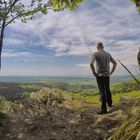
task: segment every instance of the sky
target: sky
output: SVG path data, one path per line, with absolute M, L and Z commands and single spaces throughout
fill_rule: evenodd
M 2 68 L 0 74 L 3 75 L 33 75 L 38 76 L 42 75 L 47 76 L 91 76 L 92 74 L 89 65 L 89 61 L 92 55 L 96 50 L 96 42 L 103 42 L 106 50 L 117 60 L 121 60 L 132 72 L 136 73 L 138 72 L 136 67 L 137 63 L 137 59 L 136 56 L 138 52 L 140 45 L 140 14 L 136 12 L 135 6 L 130 3 L 130 0 L 88 0 L 84 3 L 80 4 L 79 8 L 75 11 L 63 10 L 65 11 L 59 13 L 51 11 L 46 15 L 38 16 L 33 20 L 27 23 L 22 23 L 19 21 L 8 26 L 5 32 L 4 44 L 2 56 Z M 116 71 L 113 75 L 121 75 L 128 73 L 118 64 Z

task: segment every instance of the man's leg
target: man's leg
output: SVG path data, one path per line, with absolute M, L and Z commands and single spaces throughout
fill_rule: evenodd
M 100 95 L 101 101 L 101 112 L 106 113 L 107 111 L 106 105 L 106 101 L 105 88 L 104 81 L 105 83 L 104 77 L 100 76 L 102 77 L 97 77 L 97 82 Z
M 110 89 L 110 77 L 105 77 L 105 92 L 106 90 L 105 94 L 106 92 L 106 97 L 107 103 L 109 107 L 112 107 L 112 97 Z

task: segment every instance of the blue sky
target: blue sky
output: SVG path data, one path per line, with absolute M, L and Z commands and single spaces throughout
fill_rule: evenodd
M 2 66 L 1 75 L 43 75 L 50 76 L 54 75 L 61 76 L 72 76 L 91 75 L 89 64 L 89 60 L 93 52 L 96 51 L 96 42 L 101 40 L 104 44 L 106 51 L 110 52 L 115 59 L 119 59 L 125 64 L 133 71 L 136 72 L 133 65 L 137 65 L 136 55 L 139 49 L 140 45 L 140 30 L 139 26 L 140 22 L 140 15 L 136 11 L 135 6 L 131 5 L 130 0 L 117 0 L 89 0 L 80 6 L 76 11 L 72 12 L 68 10 L 58 13 L 50 11 L 47 16 L 41 16 L 37 17 L 32 21 L 25 24 L 18 21 L 16 23 L 12 24 L 6 29 L 5 36 L 2 58 Z M 127 74 L 119 64 L 116 71 L 114 74 Z

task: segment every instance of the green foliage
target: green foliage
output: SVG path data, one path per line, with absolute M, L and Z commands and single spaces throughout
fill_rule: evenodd
M 94 96 L 99 94 L 99 91 L 96 89 L 90 89 L 88 90 L 84 90 L 80 92 L 80 95 L 85 96 Z
M 0 11 L 0 17 L 1 19 L 4 18 L 4 15 L 2 11 Z
M 131 0 L 132 4 L 136 5 L 137 11 L 140 12 L 140 1 L 138 0 Z
M 38 100 L 36 101 L 42 102 L 48 106 L 48 105 L 52 105 L 56 103 L 60 103 L 59 104 L 63 102 L 68 97 L 68 93 L 64 91 L 58 89 L 52 88 L 42 88 L 41 90 L 35 93 L 31 93 L 30 97 L 33 99 Z
M 135 0 L 131 0 L 132 3 L 135 4 Z
M 113 85 L 111 86 L 111 90 L 113 94 L 119 93 L 123 94 L 134 90 L 137 90 L 137 84 L 133 83 L 129 83 L 123 82 L 125 83 L 116 84 L 118 85 Z
M 25 98 L 30 96 L 30 92 L 28 91 L 23 91 L 25 92 L 18 93 L 21 99 Z
M 83 2 L 85 0 L 54 0 L 52 4 L 52 7 L 58 11 L 64 10 L 65 8 L 69 8 L 71 10 L 76 10 L 77 9 L 79 4 Z
M 3 26 L 6 26 L 11 23 L 15 21 L 17 19 L 21 19 L 22 22 L 26 22 L 33 19 L 36 13 L 41 12 L 41 13 L 46 15 L 48 12 L 48 10 L 59 11 L 63 10 L 67 8 L 69 8 L 71 10 L 77 10 L 75 9 L 79 7 L 77 6 L 85 0 L 49 0 L 45 2 L 45 1 L 40 0 L 34 1 L 36 0 L 31 0 L 26 3 L 24 1 L 18 0 L 12 0 L 14 1 L 9 0 L 5 2 L 1 2 L 0 5 L 1 9 L 0 7 L 0 28 L 2 28 L 2 23 L 4 19 L 5 21 L 5 25 Z
M 18 86 L 21 87 L 22 91 L 23 92 L 16 93 L 21 97 L 19 98 L 24 98 L 29 97 L 32 92 L 36 92 L 40 90 L 42 87 L 40 84 L 22 84 Z
M 121 98 L 125 96 L 127 96 L 133 99 L 140 99 L 140 96 L 139 91 L 130 91 L 132 92 L 127 92 L 123 94 L 116 94 L 112 96 L 113 100 L 114 103 L 118 103 L 118 100 L 119 102 Z
M 4 112 L 8 111 L 11 107 L 12 103 L 11 102 L 6 100 L 4 97 L 0 96 L 0 112 Z
M 139 8 L 138 6 L 137 11 L 140 12 L 140 7 Z
M 20 87 L 26 90 L 30 90 L 28 89 L 35 90 L 40 90 L 41 86 L 40 84 L 23 84 L 19 85 Z

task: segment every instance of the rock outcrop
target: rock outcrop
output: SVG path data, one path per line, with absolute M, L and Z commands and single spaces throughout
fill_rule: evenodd
M 106 139 L 115 140 L 139 140 L 140 136 L 140 100 L 134 100 L 127 97 L 121 99 L 119 103 L 110 109 L 108 114 L 102 115 L 96 115 L 97 108 L 93 105 L 89 104 L 82 99 L 78 100 L 67 93 L 63 93 L 59 90 L 55 89 L 49 89 L 45 88 L 37 93 L 32 93 L 30 97 L 14 103 L 11 109 L 6 115 L 4 124 L 1 128 L 0 139 L 3 140 L 108 140 Z M 77 108 L 72 105 L 74 103 L 80 104 L 80 108 Z

